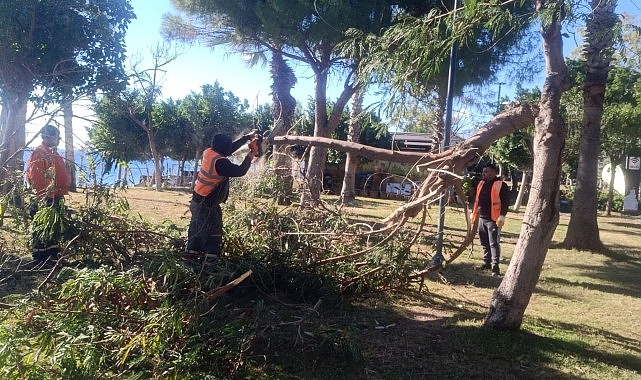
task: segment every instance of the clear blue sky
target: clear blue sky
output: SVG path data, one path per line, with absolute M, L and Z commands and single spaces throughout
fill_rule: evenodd
M 268 66 L 257 65 L 251 68 L 246 65 L 239 54 L 233 53 L 228 53 L 222 45 L 212 50 L 209 46 L 192 45 L 182 48 L 186 52 L 168 66 L 163 86 L 163 97 L 181 98 L 193 91 L 198 92 L 202 84 L 212 84 L 217 80 L 223 88 L 232 92 L 241 99 L 247 99 L 252 107 L 270 102 L 270 88 L 271 80 Z M 140 53 L 148 56 L 149 50 L 164 40 L 160 34 L 162 14 L 174 11 L 170 0 L 131 0 L 137 18 L 131 22 L 126 39 L 128 54 Z M 290 62 L 296 69 L 298 82 L 292 92 L 295 98 L 303 103 L 313 91 L 313 73 L 309 68 L 294 62 Z

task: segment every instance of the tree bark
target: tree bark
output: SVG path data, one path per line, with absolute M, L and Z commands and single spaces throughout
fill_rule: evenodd
M 613 207 L 614 187 L 615 180 L 616 176 L 616 164 L 617 166 L 616 158 L 611 156 L 610 159 L 610 174 L 608 190 L 608 194 L 606 206 L 606 216 L 611 216 L 611 212 Z
M 5 93 L 3 97 L 3 110 L 6 106 L 6 117 L 2 131 L 1 137 L 0 154 L 0 181 L 3 181 L 14 176 L 18 172 L 22 172 L 24 164 L 23 155 L 19 152 L 25 148 L 25 128 L 27 108 L 29 93 Z M 3 193 L 7 191 L 11 183 L 4 183 L 2 187 Z
M 331 49 L 321 46 L 320 61 L 313 67 L 315 76 L 314 100 L 315 108 L 315 120 L 314 137 L 319 138 L 329 138 L 339 124 L 342 112 L 347 103 L 355 91 L 356 88 L 346 83 L 341 94 L 335 103 L 331 113 L 328 116 L 327 103 L 327 84 L 329 69 L 331 65 Z M 312 145 L 310 149 L 306 171 L 306 183 L 301 194 L 301 205 L 304 206 L 314 205 L 320 201 L 320 196 L 323 186 L 323 173 L 327 157 L 327 148 L 319 145 Z
M 345 169 L 341 193 L 341 201 L 344 203 L 354 200 L 356 196 L 355 189 L 355 178 L 359 157 L 354 153 L 348 152 L 346 156 Z M 352 97 L 352 107 L 350 115 L 349 128 L 347 139 L 348 142 L 358 142 L 361 134 L 362 118 L 362 111 L 364 92 L 362 88 L 359 88 Z
M 295 99 L 291 94 L 291 90 L 297 82 L 294 72 L 283 58 L 282 52 L 276 50 L 272 52 L 271 70 L 272 78 L 272 102 L 273 100 L 272 112 L 274 127 L 264 144 L 271 145 L 274 137 L 286 134 L 292 127 L 294 118 L 296 103 Z M 278 203 L 284 205 L 291 203 L 293 181 L 291 159 L 288 148 L 284 146 L 279 146 L 274 148 L 272 157 L 275 174 L 279 183 L 283 185 L 278 195 Z
M 546 78 L 540 98 L 540 111 L 535 121 L 534 152 L 534 165 L 531 192 L 517 244 L 504 278 L 492 297 L 484 325 L 498 330 L 518 330 L 522 324 L 523 316 L 540 275 L 542 266 L 559 219 L 559 193 L 561 166 L 561 156 L 565 138 L 566 128 L 560 112 L 560 99 L 562 94 L 569 86 L 569 80 L 563 54 L 561 30 L 562 1 L 549 6 L 542 0 L 537 0 L 537 11 L 545 7 L 550 11 L 542 21 L 543 48 L 546 61 Z
M 597 220 L 598 178 L 598 169 L 600 146 L 600 131 L 604 105 L 605 90 L 612 56 L 613 36 L 613 28 L 617 22 L 617 18 L 614 12 L 616 5 L 616 0 L 592 0 L 592 12 L 586 26 L 585 67 L 585 77 L 583 87 L 584 108 L 580 142 L 577 181 L 570 221 L 564 242 L 565 248 L 601 252 L 604 248 L 599 235 L 599 229 Z
M 517 212 L 519 211 L 522 204 L 525 193 L 525 188 L 526 190 L 529 186 L 529 182 L 528 173 L 529 172 L 524 170 L 522 176 L 521 183 L 517 196 L 515 203 L 513 207 L 514 211 Z
M 65 156 L 66 160 L 65 164 L 67 168 L 68 175 L 70 176 L 70 184 L 69 191 L 76 192 L 76 171 L 73 140 L 73 106 L 71 97 L 66 97 L 63 101 L 61 105 L 63 112 L 64 125 L 65 147 Z

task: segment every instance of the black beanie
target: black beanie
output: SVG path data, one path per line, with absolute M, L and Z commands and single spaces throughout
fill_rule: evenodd
M 232 154 L 232 140 L 229 136 L 222 134 L 218 134 L 213 137 L 211 145 L 212 149 L 224 156 L 228 156 Z

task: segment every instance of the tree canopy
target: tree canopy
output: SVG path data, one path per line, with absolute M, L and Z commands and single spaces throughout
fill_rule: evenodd
M 29 0 L 18 3 L 10 0 L 0 0 L 0 87 L 3 109 L 7 109 L 2 125 L 2 153 L 0 157 L 0 165 L 5 165 L 8 158 L 24 147 L 25 133 L 26 104 L 31 99 L 37 104 L 57 102 L 71 93 L 79 94 L 91 93 L 99 89 L 108 90 L 119 90 L 124 88 L 126 75 L 123 66 L 125 55 L 124 37 L 129 23 L 135 16 L 128 0 L 45 0 L 41 1 Z M 40 90 L 37 96 L 33 96 L 35 88 Z M 13 163 L 11 167 L 19 167 Z

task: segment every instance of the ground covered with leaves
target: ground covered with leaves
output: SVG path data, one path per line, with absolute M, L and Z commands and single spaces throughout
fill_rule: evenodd
M 422 282 L 407 281 L 407 275 L 430 264 L 435 210 L 428 212 L 428 228 L 416 235 L 418 219 L 395 233 L 371 233 L 380 227 L 375 223 L 400 204 L 400 200 L 360 199 L 350 207 L 337 207 L 329 196 L 325 206 L 312 211 L 276 205 L 268 183 L 257 181 L 237 183 L 233 199 L 225 206 L 226 240 L 225 256 L 212 266 L 194 267 L 181 261 L 188 218 L 188 193 L 141 190 L 113 191 L 98 189 L 73 195 L 64 214 L 65 231 L 63 260 L 52 269 L 26 266 L 29 221 L 19 217 L 5 219 L 2 246 L 0 305 L 3 322 L 0 332 L 0 374 L 7 379 L 150 379 L 259 378 L 289 379 L 496 378 L 641 378 L 641 352 L 637 328 L 641 309 L 641 252 L 638 247 L 639 218 L 601 218 L 602 238 L 610 250 L 604 254 L 569 251 L 553 245 L 521 331 L 513 333 L 491 331 L 480 327 L 491 293 L 501 280 L 472 269 L 481 259 L 478 247 L 439 274 L 432 274 Z M 451 248 L 465 236 L 464 218 L 455 207 L 448 209 L 446 235 Z M 518 235 L 522 214 L 510 214 L 503 235 L 505 270 Z M 565 214 L 554 238 L 561 242 L 568 221 Z

